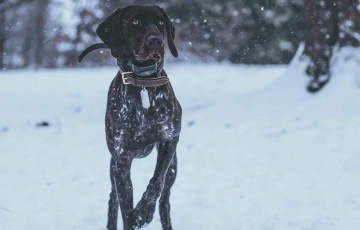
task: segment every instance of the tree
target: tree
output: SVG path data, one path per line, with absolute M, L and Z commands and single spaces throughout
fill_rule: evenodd
M 4 62 L 5 44 L 6 37 L 5 28 L 5 14 L 1 12 L 0 13 L 0 69 L 2 70 L 4 67 Z M 0 5 L 1 5 L 3 1 L 0 1 Z
M 338 15 L 339 37 L 339 43 L 341 47 L 346 46 L 352 46 L 356 47 L 360 46 L 360 1 L 354 0 L 343 0 L 338 2 Z
M 356 38 L 360 29 L 360 3 L 356 0 L 344 0 L 340 1 L 332 0 L 305 0 L 305 48 L 304 55 L 310 57 L 310 63 L 305 72 L 312 78 L 307 88 L 309 92 L 317 92 L 330 80 L 331 74 L 331 68 L 330 63 L 334 50 L 334 48 L 337 44 L 341 47 L 350 45 L 351 46 L 359 46 L 359 39 Z
M 259 64 L 268 63 L 285 63 L 289 61 L 293 55 L 298 44 L 303 38 L 302 34 L 303 15 L 302 17 L 303 6 L 301 1 L 293 0 L 288 1 L 276 0 L 261 0 L 257 1 L 249 0 L 238 1 L 232 0 L 211 0 L 207 1 L 199 0 L 191 1 L 172 1 L 168 6 L 168 11 L 174 18 L 180 39 L 183 41 L 180 45 L 182 50 L 194 53 L 198 56 L 203 57 L 211 57 L 216 60 L 228 60 L 234 63 L 255 63 Z
M 23 42 L 22 53 L 24 60 L 24 66 L 26 67 L 32 64 L 38 67 L 43 66 L 43 59 L 45 55 L 45 48 L 46 31 L 47 11 L 49 4 L 49 0 L 38 0 L 26 8 L 30 20 L 23 22 L 27 32 L 23 34 L 24 38 Z
M 3 69 L 5 66 L 6 43 L 7 39 L 7 29 L 6 31 L 7 23 L 6 12 L 21 6 L 27 3 L 31 3 L 35 0 L 0 0 L 0 69 Z
M 25 3 L 29 3 L 35 0 L 6 0 L 0 0 L 0 14 L 4 14 L 5 12 L 6 11 L 11 9 L 14 8 L 18 7 L 24 4 Z

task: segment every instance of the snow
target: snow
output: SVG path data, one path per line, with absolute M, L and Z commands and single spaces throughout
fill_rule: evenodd
M 177 96 L 183 107 L 183 125 L 178 150 L 178 176 L 171 195 L 173 229 L 286 230 L 351 230 L 360 227 L 360 153 L 359 149 L 360 119 L 360 74 L 359 59 L 349 58 L 352 53 L 345 50 L 334 62 L 334 76 L 323 90 L 314 95 L 307 93 L 304 88 L 309 80 L 304 74 L 305 62 L 294 61 L 290 66 L 252 66 L 221 64 L 173 64 L 166 68 Z M 116 72 L 116 68 L 85 69 L 6 71 L 0 72 L 0 229 L 13 230 L 18 229 L 45 230 L 92 229 L 96 230 L 105 229 L 108 197 L 110 186 L 108 171 L 110 155 L 105 144 L 104 121 L 106 97 L 109 84 Z M 132 170 L 135 200 L 139 200 L 154 170 L 156 154 L 152 153 L 149 157 L 135 161 Z M 153 230 L 161 229 L 157 211 L 152 222 L 146 229 Z M 43 121 L 49 121 L 50 127 L 35 127 Z

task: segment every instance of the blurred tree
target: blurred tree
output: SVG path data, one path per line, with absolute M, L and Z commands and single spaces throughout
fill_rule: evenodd
M 342 0 L 337 2 L 338 8 L 338 13 L 337 18 L 338 16 L 339 36 L 339 43 L 341 47 L 346 46 L 352 46 L 356 47 L 360 46 L 360 0 Z
M 100 0 L 99 3 L 100 8 L 101 8 L 104 13 L 104 16 L 108 16 L 109 15 L 115 10 L 118 8 L 133 4 L 153 4 L 157 5 L 162 6 L 166 5 L 169 1 L 165 0 L 121 0 L 123 1 L 115 0 L 106 0 L 102 1 Z
M 76 26 L 76 34 L 74 40 L 72 40 L 73 48 L 68 51 L 66 55 L 66 59 L 65 66 L 74 66 L 78 64 L 77 59 L 80 52 L 86 48 L 86 45 L 89 45 L 93 43 L 96 37 L 95 29 L 100 20 L 96 13 L 87 8 L 81 8 L 75 11 L 79 16 L 80 21 Z M 95 60 L 92 61 L 96 62 Z
M 6 35 L 5 30 L 5 14 L 2 12 L 0 12 L 0 69 L 2 70 L 4 68 L 4 64 L 5 48 Z M 4 0 L 0 0 L 0 5 L 3 4 Z
M 125 0 L 121 1 L 115 0 L 98 1 L 99 8 L 103 13 L 103 18 L 109 15 L 116 9 L 131 4 L 155 4 L 165 8 L 176 25 L 177 31 L 177 43 L 180 49 L 197 57 L 203 60 L 229 60 L 235 63 L 285 63 L 289 61 L 294 53 L 299 42 L 303 39 L 302 26 L 303 21 L 302 12 L 303 8 L 301 0 L 292 0 L 288 2 L 281 0 L 262 0 L 256 1 L 246 0 L 242 1 L 230 0 L 211 0 L 207 1 L 199 0 L 185 0 L 181 1 L 169 0 L 133 0 L 135 1 Z M 77 27 L 78 37 L 84 32 L 92 37 L 96 35 L 83 30 L 84 24 L 90 24 L 93 29 L 99 23 L 100 19 L 82 21 Z M 75 38 L 76 43 L 85 44 L 80 40 Z M 94 58 L 98 57 L 98 52 L 94 52 Z M 92 57 L 90 57 L 87 61 L 91 61 Z M 87 14 L 91 14 L 90 9 Z
M 34 53 L 34 62 L 36 66 L 37 67 L 38 67 L 42 66 L 44 57 L 46 56 L 45 48 L 46 30 L 46 24 L 48 15 L 47 14 L 50 0 L 37 0 L 35 6 L 35 15 L 34 20 L 36 27 L 32 27 L 34 28 L 33 41 L 33 45 L 32 49 Z
M 358 44 L 359 28 L 359 11 L 358 0 L 345 0 L 339 1 L 331 0 L 244 0 L 240 1 L 232 0 L 132 0 L 87 0 L 86 4 L 79 1 L 73 0 L 73 8 L 68 10 L 72 11 L 74 19 L 69 25 L 57 18 L 48 15 L 56 4 L 63 4 L 59 1 L 55 2 L 48 0 L 0 0 L 0 12 L 7 12 L 0 15 L 6 19 L 0 21 L 0 30 L 6 30 L 0 34 L 0 62 L 12 67 L 33 66 L 72 66 L 77 65 L 76 58 L 79 52 L 97 39 L 95 31 L 97 25 L 117 8 L 132 4 L 156 4 L 165 8 L 176 27 L 177 33 L 176 42 L 182 53 L 181 57 L 194 56 L 201 60 L 215 60 L 219 61 L 228 60 L 234 63 L 256 63 L 260 64 L 269 63 L 276 64 L 289 62 L 295 52 L 296 47 L 304 38 L 304 19 L 306 24 L 306 47 L 305 54 L 311 58 L 313 64 L 308 69 L 308 73 L 316 79 L 327 79 L 322 77 L 329 69 L 328 61 L 331 57 L 332 47 L 338 42 L 341 46 Z M 100 65 L 104 59 L 112 60 L 108 53 L 99 50 L 88 57 L 85 64 Z M 304 1 L 307 11 L 304 18 Z M 5 48 L 7 54 L 4 59 Z M 33 3 L 23 5 L 27 2 Z M 49 18 L 54 21 L 49 22 Z M 5 39 L 9 37 L 14 39 Z
M 344 0 L 340 1 L 332 0 L 324 1 L 326 0 L 305 0 L 305 33 L 306 37 L 305 42 L 306 43 L 304 55 L 310 57 L 310 63 L 306 71 L 309 76 L 312 77 L 307 89 L 311 92 L 317 92 L 329 81 L 331 73 L 330 63 L 333 53 L 335 45 L 338 44 L 342 47 L 347 45 L 354 46 L 359 46 L 360 41 L 357 37 L 360 31 L 360 2 L 357 0 Z
M 102 1 L 100 0 L 99 2 L 99 6 L 100 8 L 103 12 L 105 17 L 111 14 L 115 9 L 126 6 L 127 5 L 132 4 L 132 1 L 128 0 L 121 0 L 123 1 L 115 0 L 106 0 Z
M 2 69 L 5 67 L 6 43 L 7 36 L 6 29 L 6 22 L 7 24 L 6 16 L 6 12 L 15 8 L 19 7 L 24 4 L 26 3 L 30 3 L 35 0 L 0 0 L 0 69 Z
M 309 92 L 314 92 L 321 88 L 329 80 L 330 74 L 330 60 L 332 55 L 333 47 L 338 39 L 338 32 L 336 12 L 336 0 L 328 0 L 330 1 L 305 0 L 305 36 L 306 34 L 305 43 L 306 44 L 304 54 L 310 57 L 310 64 L 307 69 L 307 74 L 313 78 L 308 86 Z
M 194 53 L 199 56 L 213 57 L 217 60 L 229 60 L 235 63 L 285 63 L 289 61 L 293 55 L 298 44 L 303 38 L 303 17 L 302 13 L 303 9 L 302 1 L 291 0 L 286 2 L 282 0 L 260 0 L 256 1 L 250 0 L 239 1 L 231 0 L 211 0 L 207 1 L 197 0 L 192 1 L 172 1 L 168 5 L 168 10 L 170 15 L 174 16 L 174 21 L 179 29 L 179 34 L 182 41 L 185 41 L 181 45 L 182 49 Z
M 22 51 L 24 59 L 24 68 L 31 64 L 35 66 L 35 67 L 39 67 L 43 65 L 43 59 L 46 54 L 44 47 L 45 45 L 46 31 L 47 11 L 49 4 L 49 0 L 37 0 L 26 9 L 31 17 L 32 20 L 25 22 L 26 26 L 26 33 L 23 34 L 24 40 Z
M 34 0 L 8 0 L 4 1 L 6 0 L 1 0 L 0 3 L 0 13 L 4 13 L 4 12 L 13 8 L 15 8 L 20 6 L 24 4 L 25 3 L 29 3 L 33 1 L 36 1 Z

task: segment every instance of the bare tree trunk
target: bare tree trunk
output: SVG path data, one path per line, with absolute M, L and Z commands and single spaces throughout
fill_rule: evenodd
M 31 64 L 32 60 L 31 56 L 32 50 L 31 51 L 32 41 L 32 33 L 27 33 L 24 37 L 22 49 L 23 65 L 23 67 L 27 67 Z
M 347 46 L 360 46 L 360 0 L 343 0 L 339 1 L 333 0 L 324 1 L 312 0 L 305 0 L 305 40 L 306 44 L 304 54 L 311 58 L 311 62 L 307 69 L 307 73 L 312 79 L 307 89 L 311 92 L 316 92 L 322 88 L 329 80 L 331 75 L 330 64 L 334 45 L 339 43 L 340 47 Z
M 39 67 L 44 65 L 43 60 L 46 55 L 45 44 L 46 35 L 46 31 L 47 11 L 49 3 L 49 0 L 39 0 L 30 5 L 27 10 L 29 14 L 24 24 L 24 27 L 26 31 L 23 35 L 22 42 L 23 40 L 22 51 L 22 55 L 24 62 L 23 66 L 26 67 L 33 65 Z
M 45 48 L 44 50 L 45 45 L 46 31 L 45 32 L 46 26 L 47 16 L 47 11 L 49 3 L 49 0 L 38 0 L 36 8 L 37 13 L 34 20 L 36 27 L 36 31 L 34 34 L 34 61 L 36 66 L 38 67 L 42 65 L 43 63 L 43 58 L 45 55 Z
M 5 34 L 6 20 L 5 13 L 0 11 L 0 70 L 4 69 L 5 65 L 4 60 L 5 53 L 5 49 L 6 33 Z M 0 0 L 0 6 L 4 6 L 3 5 L 5 1 L 6 0 Z
M 5 66 L 4 60 L 5 50 L 5 43 L 6 39 L 5 28 L 6 24 L 5 19 L 5 15 L 4 13 L 0 13 L 0 70 L 2 70 Z M 1 0 L 0 2 L 1 4 Z
M 331 60 L 333 46 L 336 42 L 338 38 L 337 13 L 336 0 L 321 1 L 315 0 L 305 0 L 305 42 L 306 42 L 304 54 L 310 57 L 311 63 L 307 69 L 307 73 L 312 79 L 307 89 L 311 92 L 316 92 L 322 88 L 330 79 L 330 58 Z

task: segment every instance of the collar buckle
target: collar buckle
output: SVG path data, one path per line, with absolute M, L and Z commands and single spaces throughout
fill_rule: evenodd
M 129 81 L 128 77 L 125 75 L 130 75 L 134 72 L 123 72 L 121 73 L 122 77 L 122 80 L 124 85 L 130 85 L 131 83 Z

